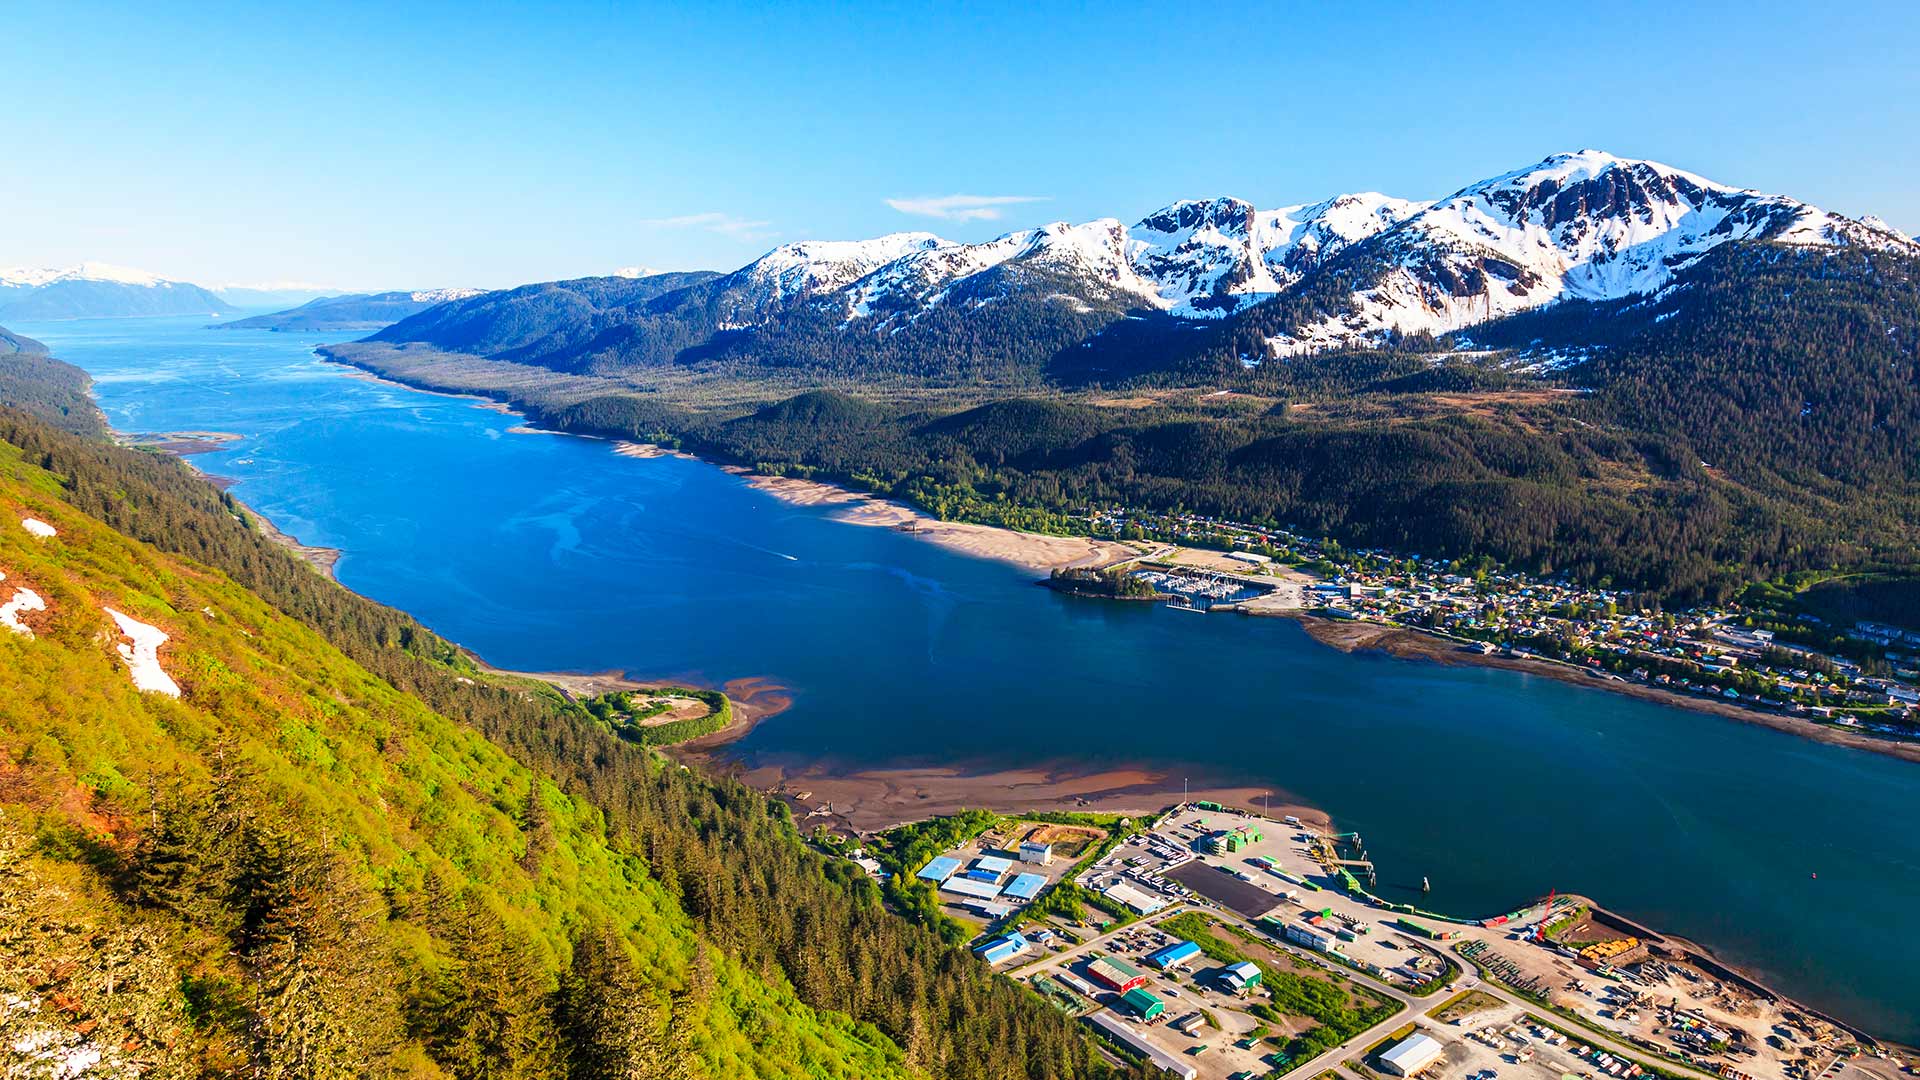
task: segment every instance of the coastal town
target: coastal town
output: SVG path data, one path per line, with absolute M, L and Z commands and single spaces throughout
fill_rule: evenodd
M 1091 535 L 1146 544 L 1151 553 L 1104 567 L 1109 583 L 1121 574 L 1140 585 L 1106 586 L 1122 598 L 1161 599 L 1178 608 L 1200 612 L 1295 613 L 1403 627 L 1450 639 L 1469 652 L 1569 665 L 1598 682 L 1631 683 L 1689 697 L 1831 726 L 1886 740 L 1920 740 L 1920 631 L 1865 620 L 1835 625 L 1810 614 L 1733 606 L 1670 611 L 1625 591 L 1527 575 L 1486 565 L 1373 550 L 1348 550 L 1329 540 L 1201 516 L 1095 510 L 1087 518 Z
M 977 958 L 1085 1024 L 1109 1054 L 1185 1080 L 1358 1076 L 1362 1080 L 1567 1080 L 1890 1080 L 1909 1071 L 1902 1052 L 1775 993 L 1685 942 L 1638 925 L 1579 896 L 1549 895 L 1512 912 L 1469 920 L 1375 897 L 1361 879 L 1372 871 L 1361 838 L 1307 822 L 1198 801 L 1180 804 L 1146 821 L 1046 815 L 1033 819 L 972 814 L 911 825 L 869 839 L 871 849 L 838 849 L 900 896 L 931 896 L 941 919 L 970 937 Z

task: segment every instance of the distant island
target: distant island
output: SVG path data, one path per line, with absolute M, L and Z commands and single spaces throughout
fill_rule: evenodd
M 318 298 L 291 309 L 215 324 L 220 329 L 255 329 L 286 332 L 354 332 L 377 331 L 442 303 L 478 295 L 479 290 L 461 289 L 433 289 L 344 295 Z

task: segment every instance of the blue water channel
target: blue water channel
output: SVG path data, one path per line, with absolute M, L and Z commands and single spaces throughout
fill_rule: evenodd
M 193 464 L 234 481 L 234 493 L 304 542 L 341 549 L 337 573 L 344 585 L 405 610 L 499 666 L 528 670 L 620 670 L 718 683 L 757 675 L 792 688 L 794 706 L 754 729 L 734 750 L 747 763 L 863 768 L 939 763 L 970 768 L 1147 766 L 1207 784 L 1272 786 L 1362 832 L 1387 888 L 1431 877 L 1430 907 L 1475 915 L 1504 911 L 1551 888 L 1586 893 L 1652 926 L 1695 939 L 1812 1003 L 1889 1036 L 1920 1040 L 1920 940 L 1904 931 L 1920 893 L 1919 765 L 1511 671 L 1340 653 L 1311 641 L 1297 624 L 1069 598 L 1032 586 L 1032 573 L 959 555 L 898 532 L 835 522 L 826 510 L 783 504 L 704 462 L 616 456 L 605 442 L 516 430 L 524 421 L 470 401 L 394 387 L 314 358 L 318 337 L 203 328 L 204 319 L 146 319 L 17 325 L 90 373 L 110 422 L 122 432 L 225 431 L 244 437 Z

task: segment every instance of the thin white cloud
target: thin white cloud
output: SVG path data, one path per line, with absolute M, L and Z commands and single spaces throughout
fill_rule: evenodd
M 662 228 L 696 228 L 741 240 L 761 240 L 776 235 L 770 228 L 771 221 L 746 219 L 733 214 L 720 212 L 701 213 L 669 217 L 642 219 L 639 225 Z
M 942 196 L 907 198 L 890 198 L 885 200 L 887 205 L 898 212 L 959 222 L 997 220 L 1002 216 L 1002 208 L 1011 205 L 1045 201 L 1049 197 L 1017 195 L 988 196 L 965 194 L 953 194 Z

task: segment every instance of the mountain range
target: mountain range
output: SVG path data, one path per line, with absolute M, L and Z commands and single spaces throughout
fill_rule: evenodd
M 169 279 L 147 271 L 95 262 L 85 262 L 71 267 L 0 269 L 0 317 L 17 321 L 188 315 L 223 315 L 240 310 L 284 307 L 342 294 L 340 290 L 298 282 L 205 286 Z
M 1472 183 L 1439 200 L 1418 202 L 1365 191 L 1266 211 L 1235 197 L 1180 201 L 1128 225 L 1117 219 L 1043 225 L 979 243 L 955 243 L 927 233 L 900 233 L 862 241 L 808 241 L 783 245 L 730 274 L 584 279 L 483 294 L 397 324 L 377 337 L 579 372 L 742 358 L 775 365 L 863 360 L 877 369 L 973 381 L 1137 370 L 1132 361 L 1108 362 L 1149 342 L 1163 363 L 1232 340 L 1243 365 L 1340 349 L 1377 348 L 1410 335 L 1445 335 L 1568 299 L 1603 301 L 1652 294 L 1724 244 L 1761 244 L 1917 256 L 1920 244 L 1874 217 L 1846 217 L 1792 198 L 1724 185 L 1666 165 L 1582 149 Z
M 0 269 L 0 319 L 17 321 L 195 314 L 225 314 L 235 307 L 210 290 L 188 283 L 168 280 L 144 271 L 98 263 L 85 263 L 64 269 Z

